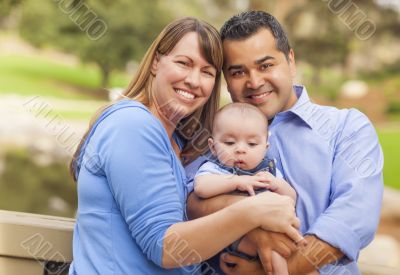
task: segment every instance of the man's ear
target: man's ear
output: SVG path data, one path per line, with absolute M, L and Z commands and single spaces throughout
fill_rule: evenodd
M 216 155 L 216 153 L 215 146 L 213 138 L 209 138 L 208 141 L 208 145 L 211 152 L 215 157 Z
M 151 72 L 153 76 L 156 75 L 157 70 L 158 68 L 158 64 L 160 60 L 160 54 L 157 52 L 156 51 L 154 58 L 152 62 L 151 68 Z
M 290 51 L 288 55 L 288 60 L 290 71 L 292 78 L 295 78 L 296 76 L 297 71 L 295 61 L 295 57 L 293 49 L 290 49 Z

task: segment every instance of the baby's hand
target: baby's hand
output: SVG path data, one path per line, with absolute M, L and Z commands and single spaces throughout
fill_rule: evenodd
M 266 183 L 270 183 L 276 179 L 277 178 L 270 173 L 266 171 L 260 171 L 262 172 L 258 172 L 255 176 L 256 177 L 261 181 Z
M 270 173 L 266 171 L 262 171 L 258 173 L 254 176 L 257 176 L 261 182 L 265 182 L 266 184 L 266 189 L 267 187 L 270 191 L 275 192 L 280 188 L 280 183 L 278 179 Z
M 295 189 L 287 182 L 284 179 L 278 178 L 274 176 L 270 173 L 265 171 L 263 171 L 258 173 L 254 176 L 258 176 L 260 181 L 266 183 L 266 188 L 270 191 L 274 192 L 281 195 L 285 195 L 291 197 L 296 203 L 297 195 Z
M 248 192 L 251 196 L 255 195 L 255 193 L 254 189 L 265 188 L 267 188 L 268 183 L 261 181 L 261 177 L 260 177 L 256 175 L 252 176 L 242 175 L 238 177 L 238 182 L 236 188 L 237 190 Z

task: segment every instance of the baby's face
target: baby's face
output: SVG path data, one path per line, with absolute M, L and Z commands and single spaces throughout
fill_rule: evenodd
M 261 117 L 252 115 L 248 117 L 242 115 L 236 116 L 225 116 L 219 118 L 214 128 L 213 138 L 210 142 L 210 148 L 214 155 L 216 155 L 220 162 L 225 165 L 231 167 L 237 167 L 244 170 L 249 170 L 254 168 L 264 159 L 267 149 L 267 127 L 265 122 Z

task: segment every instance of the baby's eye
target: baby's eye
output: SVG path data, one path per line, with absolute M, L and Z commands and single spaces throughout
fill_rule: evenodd
M 257 146 L 259 144 L 257 143 L 249 143 L 247 144 L 251 147 Z
M 232 141 L 225 141 L 224 143 L 225 145 L 230 146 L 234 145 L 234 142 Z

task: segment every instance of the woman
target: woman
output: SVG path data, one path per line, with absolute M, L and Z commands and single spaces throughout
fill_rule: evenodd
M 100 110 L 78 148 L 71 163 L 71 170 L 78 183 L 78 211 L 73 243 L 73 261 L 69 274 L 180 274 L 195 273 L 199 267 L 194 265 L 210 257 L 247 232 L 257 227 L 287 233 L 294 239 L 300 237 L 297 232 L 298 221 L 294 214 L 294 207 L 290 199 L 279 197 L 271 192 L 248 198 L 209 216 L 191 221 L 185 221 L 185 205 L 187 194 L 185 187 L 185 175 L 180 159 L 190 160 L 202 153 L 194 141 L 200 128 L 209 129 L 211 120 L 218 106 L 220 80 L 222 63 L 222 48 L 218 32 L 207 23 L 191 18 L 185 18 L 171 23 L 160 33 L 147 52 L 139 67 L 138 73 L 124 94 L 125 98 Z

